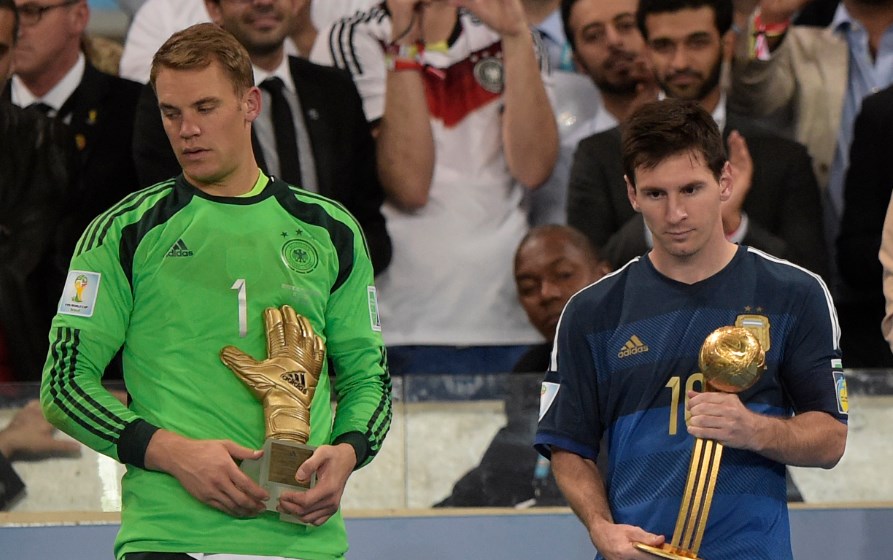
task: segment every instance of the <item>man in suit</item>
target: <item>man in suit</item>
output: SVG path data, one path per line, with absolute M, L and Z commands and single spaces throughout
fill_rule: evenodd
M 790 260 L 819 274 L 827 273 L 826 252 L 822 230 L 819 192 L 804 146 L 770 134 L 744 118 L 727 111 L 720 81 L 723 56 L 731 37 L 732 6 L 730 0 L 641 0 L 637 14 L 639 28 L 646 40 L 646 51 L 658 81 L 667 96 L 698 101 L 719 123 L 729 146 L 730 160 L 735 170 L 733 195 L 723 206 L 723 227 L 728 238 Z M 614 267 L 620 267 L 630 259 L 647 251 L 650 245 L 643 221 L 629 206 L 620 158 L 620 131 L 613 129 L 583 140 L 578 148 L 569 186 L 568 223 L 584 231 Z
M 866 97 L 855 123 L 850 155 L 850 163 L 845 182 L 845 202 L 840 235 L 837 240 L 837 263 L 841 278 L 851 290 L 851 296 L 846 308 L 849 313 L 845 318 L 859 318 L 842 325 L 845 335 L 840 342 L 849 367 L 893 367 L 893 357 L 878 328 L 878 323 L 883 318 L 882 331 L 888 342 L 893 340 L 893 248 L 892 242 L 893 221 L 885 222 L 885 216 L 893 191 L 893 162 L 890 157 L 893 144 L 893 85 L 876 94 Z M 884 299 L 886 295 L 887 313 L 884 317 Z
M 16 0 L 20 16 L 20 31 L 14 54 L 14 75 L 4 96 L 20 107 L 34 106 L 50 116 L 68 125 L 79 150 L 79 179 L 77 187 L 66 209 L 62 234 L 70 249 L 90 220 L 129 193 L 136 181 L 136 174 L 131 155 L 132 123 L 140 88 L 139 84 L 101 73 L 85 57 L 79 45 L 91 15 L 86 0 L 70 0 L 52 3 L 46 1 Z
M 262 170 L 295 185 L 341 202 L 358 220 L 365 233 L 376 274 L 385 269 L 390 262 L 391 243 L 380 208 L 385 196 L 377 175 L 374 142 L 355 86 L 347 73 L 286 55 L 284 45 L 298 13 L 307 0 L 266 0 L 247 3 L 207 0 L 206 6 L 213 21 L 234 35 L 250 54 L 256 82 L 260 87 L 263 97 L 261 113 L 253 128 L 253 142 L 255 155 Z M 154 91 L 148 85 L 143 92 L 135 124 L 134 154 L 141 185 L 148 185 L 179 174 L 179 165 L 165 137 Z M 278 82 L 278 88 L 271 87 L 274 81 Z

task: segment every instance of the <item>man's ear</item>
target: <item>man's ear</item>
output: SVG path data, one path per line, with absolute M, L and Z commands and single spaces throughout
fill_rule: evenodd
M 624 175 L 624 180 L 627 187 L 627 191 L 628 199 L 633 209 L 637 212 L 641 211 L 636 198 L 636 188 L 627 175 Z
M 261 92 L 257 86 L 252 86 L 245 94 L 243 101 L 246 119 L 248 122 L 252 122 L 260 115 L 262 104 Z
M 732 171 L 731 163 L 727 160 L 723 166 L 719 179 L 720 193 L 720 199 L 724 202 L 731 197 L 733 188 Z

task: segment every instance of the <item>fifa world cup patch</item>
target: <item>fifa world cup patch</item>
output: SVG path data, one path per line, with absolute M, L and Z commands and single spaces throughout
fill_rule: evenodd
M 67 277 L 59 303 L 57 311 L 61 314 L 89 317 L 93 315 L 101 277 L 100 273 L 88 271 L 70 270 Z
M 381 332 L 381 323 L 378 305 L 376 288 L 373 286 L 368 286 L 367 289 L 369 314 L 370 316 L 370 320 L 372 331 Z
M 552 382 L 543 382 L 541 389 L 539 420 L 542 420 L 554 401 L 560 388 L 560 384 Z
M 842 414 L 848 414 L 848 395 L 845 377 L 843 371 L 835 371 L 832 372 L 834 381 L 837 401 L 838 408 L 838 412 Z M 835 361 L 839 363 L 839 359 Z

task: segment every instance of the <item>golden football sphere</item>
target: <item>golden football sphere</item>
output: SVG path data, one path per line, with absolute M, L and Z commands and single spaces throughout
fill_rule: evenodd
M 755 384 L 765 369 L 765 354 L 758 339 L 749 331 L 743 327 L 725 326 L 714 330 L 705 340 L 699 353 L 699 365 L 706 383 L 714 390 L 729 393 L 737 393 L 745 390 Z

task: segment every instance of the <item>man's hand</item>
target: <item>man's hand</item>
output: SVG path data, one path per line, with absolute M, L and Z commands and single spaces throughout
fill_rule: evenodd
M 311 457 L 303 463 L 296 473 L 295 478 L 299 483 L 309 481 L 313 473 L 317 473 L 317 482 L 314 487 L 303 492 L 282 492 L 278 511 L 299 517 L 303 522 L 317 526 L 322 525 L 338 510 L 347 481 L 356 464 L 357 458 L 352 446 L 343 443 L 334 446 L 324 445 L 316 449 Z
M 78 442 L 67 440 L 58 440 L 54 438 L 55 429 L 43 416 L 39 401 L 31 400 L 22 409 L 18 411 L 10 422 L 0 433 L 0 452 L 8 459 L 32 456 L 51 456 L 58 455 L 71 456 L 79 454 L 81 447 Z
M 664 536 L 650 533 L 636 526 L 606 523 L 596 527 L 596 531 L 591 531 L 590 536 L 598 551 L 608 560 L 647 560 L 655 557 L 636 548 L 634 544 L 638 542 L 652 546 L 659 547 L 665 540 Z
M 736 394 L 713 392 L 704 392 L 688 391 L 688 409 L 691 415 L 688 424 L 688 431 L 692 436 L 717 441 L 728 447 L 740 449 L 753 449 L 756 443 L 755 438 L 761 416 L 747 409 Z
M 743 204 L 751 187 L 753 175 L 753 163 L 745 139 L 737 130 L 733 130 L 728 137 L 728 144 L 729 160 L 732 170 L 732 192 L 730 198 L 722 203 L 722 216 L 724 232 L 729 235 L 737 230 L 741 224 Z
M 450 0 L 453 5 L 467 9 L 471 12 L 487 26 L 504 38 L 515 37 L 530 33 L 525 13 L 520 0 Z
M 168 473 L 175 477 L 190 494 L 203 503 L 236 517 L 252 517 L 265 510 L 264 500 L 270 498 L 267 493 L 238 468 L 235 460 L 258 459 L 263 452 L 246 448 L 227 440 L 192 440 L 160 428 L 152 437 L 146 451 L 145 462 L 147 468 Z

